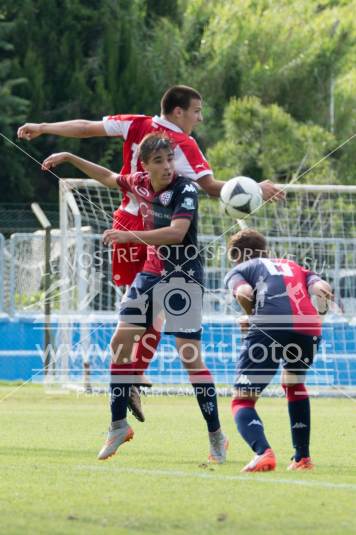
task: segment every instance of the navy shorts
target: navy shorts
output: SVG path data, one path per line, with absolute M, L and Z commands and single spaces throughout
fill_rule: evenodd
M 121 303 L 119 312 L 121 321 L 146 328 L 153 326 L 160 330 L 161 321 L 156 321 L 160 314 L 164 314 L 165 322 L 165 332 L 177 337 L 200 340 L 201 334 L 203 286 L 201 281 L 193 280 L 183 274 L 174 274 L 167 277 L 162 277 L 146 272 L 142 272 L 137 275 Z
M 235 388 L 250 390 L 257 394 L 261 393 L 271 381 L 279 368 L 279 363 L 282 362 L 283 368 L 298 375 L 304 376 L 312 364 L 321 339 L 319 336 L 313 336 L 291 331 L 278 331 L 270 330 L 262 332 L 261 330 L 253 329 L 248 334 L 244 340 L 238 359 L 235 384 Z

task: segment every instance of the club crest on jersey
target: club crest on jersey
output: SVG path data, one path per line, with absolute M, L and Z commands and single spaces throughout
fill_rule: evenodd
M 165 206 L 168 206 L 171 200 L 173 195 L 173 191 L 164 191 L 159 197 L 160 202 Z
M 181 206 L 186 209 L 189 210 L 194 210 L 195 208 L 195 206 L 194 199 L 190 197 L 186 197 L 183 202 Z
M 149 196 L 149 192 L 145 187 L 141 186 L 136 186 L 135 188 L 137 193 L 142 196 L 147 197 Z

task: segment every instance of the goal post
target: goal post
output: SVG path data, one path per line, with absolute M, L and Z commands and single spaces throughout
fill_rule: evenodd
M 333 285 L 337 307 L 326 318 L 324 324 L 324 345 L 320 348 L 319 360 L 309 378 L 317 385 L 356 388 L 356 218 L 355 214 L 356 186 L 295 184 L 282 186 L 286 192 L 286 201 L 264 203 L 260 209 L 243 221 L 250 227 L 255 228 L 266 236 L 274 256 L 286 256 L 318 272 Z M 63 285 L 60 307 L 64 328 L 59 330 L 59 344 L 66 348 L 59 360 L 65 382 L 82 381 L 82 370 L 84 362 L 92 368 L 92 382 L 106 381 L 108 377 L 109 350 L 108 345 L 117 320 L 117 310 L 123 291 L 111 281 L 111 253 L 102 245 L 101 236 L 104 230 L 112 226 L 113 212 L 119 207 L 120 195 L 117 189 L 109 189 L 92 179 L 64 179 L 60 184 L 61 281 Z M 205 265 L 206 276 L 204 302 L 204 326 L 203 347 L 206 360 L 220 384 L 232 384 L 236 357 L 241 341 L 236 319 L 239 312 L 223 288 L 223 280 L 230 266 L 226 253 L 227 238 L 239 229 L 238 224 L 220 211 L 218 201 L 200 193 L 199 242 Z M 164 336 L 154 361 L 148 371 L 156 383 L 178 384 L 184 380 L 185 375 L 175 357 L 171 342 Z

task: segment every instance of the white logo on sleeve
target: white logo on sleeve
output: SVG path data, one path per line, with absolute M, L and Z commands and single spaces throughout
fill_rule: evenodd
M 190 197 L 186 197 L 183 201 L 183 202 L 181 206 L 186 209 L 189 210 L 194 210 L 195 208 L 195 204 L 194 199 Z
M 307 426 L 307 425 L 301 422 L 299 422 L 295 423 L 292 427 L 292 429 L 299 429 L 306 428 Z
M 192 193 L 196 192 L 196 189 L 193 184 L 188 184 L 190 185 L 185 185 L 185 186 L 182 192 L 183 194 L 187 192 L 189 192 L 187 193 L 194 192 Z

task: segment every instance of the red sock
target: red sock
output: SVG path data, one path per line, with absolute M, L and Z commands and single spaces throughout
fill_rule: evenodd
M 309 398 L 307 390 L 304 384 L 303 383 L 299 383 L 291 386 L 286 386 L 288 385 L 284 384 L 281 385 L 286 395 L 288 401 L 291 402 L 305 399 Z
M 190 381 L 192 384 L 205 383 L 214 383 L 214 379 L 210 371 L 206 368 L 204 368 L 200 370 L 196 370 L 188 372 Z
M 155 353 L 161 337 L 161 333 L 150 326 L 145 332 L 141 339 L 137 344 L 133 358 L 134 360 L 130 364 L 118 365 L 111 362 L 110 367 L 111 374 L 121 374 L 120 370 L 124 365 L 126 370 L 130 370 L 133 375 L 142 375 L 149 365 Z
M 110 373 L 114 375 L 134 375 L 135 372 L 134 369 L 132 362 L 128 364 L 115 364 L 114 362 L 110 362 Z
M 111 363 L 110 368 L 111 378 L 111 382 L 116 384 L 121 382 L 125 383 L 132 382 L 132 378 L 133 372 L 131 363 L 127 364 L 116 364 L 112 362 Z M 124 376 L 126 378 L 124 379 L 120 380 L 120 376 Z M 115 376 L 115 380 L 114 381 L 113 376 Z
M 231 402 L 231 409 L 234 417 L 235 417 L 238 411 L 243 408 L 254 408 L 255 406 L 256 401 L 248 399 L 233 399 Z
M 161 338 L 161 333 L 152 326 L 148 327 L 137 346 L 132 365 L 135 375 L 142 375 L 149 365 L 155 353 Z

